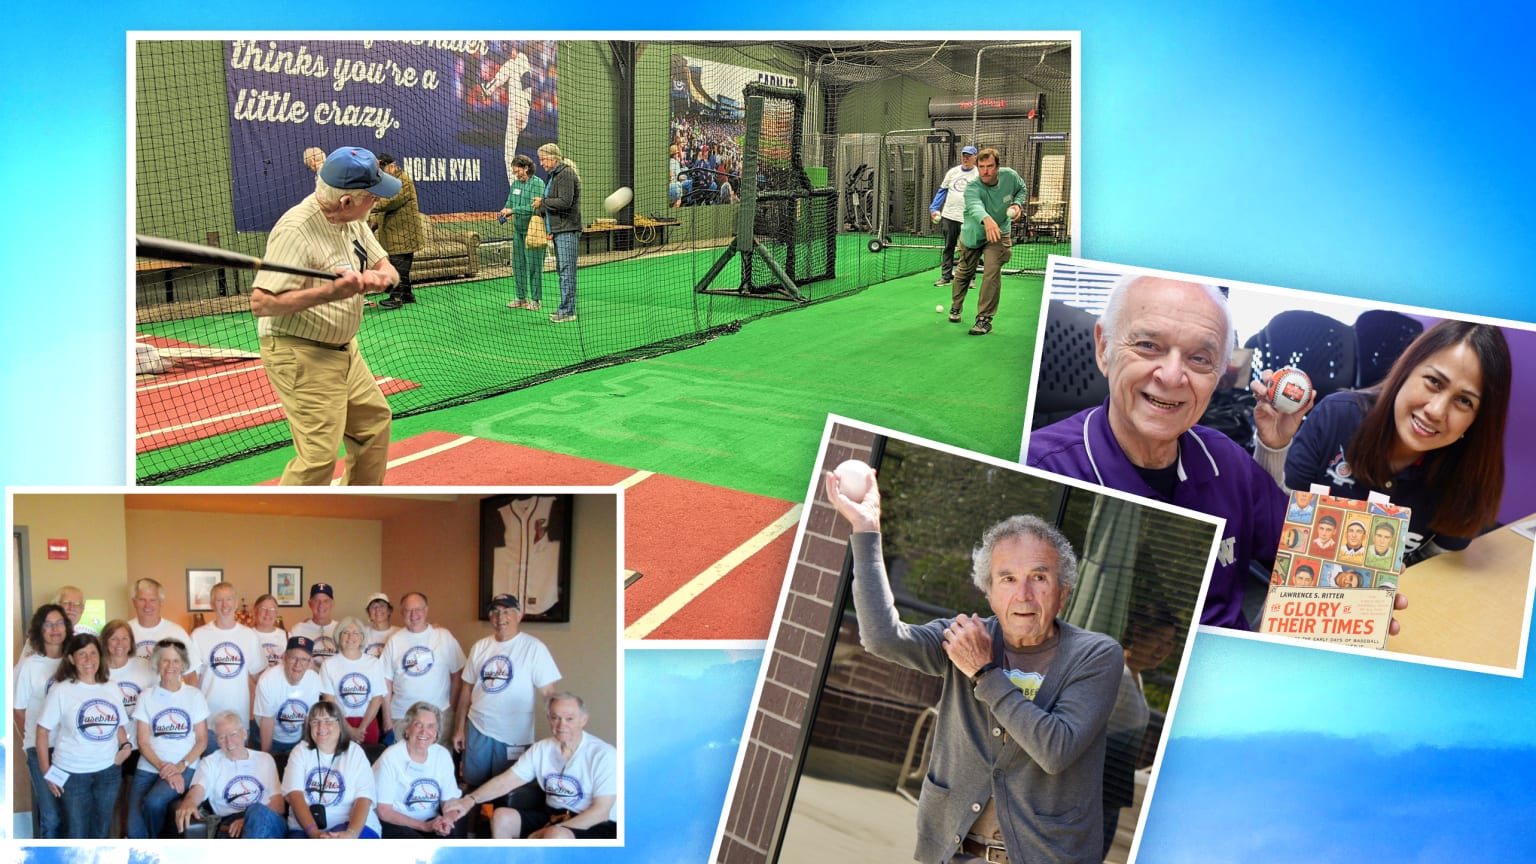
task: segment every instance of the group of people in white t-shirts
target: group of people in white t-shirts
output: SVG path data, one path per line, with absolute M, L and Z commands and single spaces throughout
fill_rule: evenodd
M 451 632 L 428 624 L 428 598 L 414 591 L 400 598 L 404 626 L 392 627 L 393 603 L 381 592 L 366 599 L 366 618 L 333 618 L 334 588 L 317 582 L 308 591 L 311 617 L 286 633 L 277 626 L 277 601 L 269 594 L 255 601 L 252 627 L 237 621 L 237 589 L 223 581 L 210 590 L 213 620 L 190 633 L 161 616 L 164 588 L 154 579 L 139 579 L 130 593 L 135 617 L 108 622 L 98 635 L 80 623 L 84 593 L 68 585 L 33 614 L 22 658 L 14 668 L 15 720 L 31 780 L 35 838 L 115 837 L 114 806 L 123 800 L 123 835 L 133 839 L 181 835 L 197 823 L 221 838 L 466 837 L 574 839 L 616 837 L 617 759 L 613 746 L 584 731 L 589 717 L 580 696 L 554 690 L 562 676 L 543 642 L 522 631 L 519 598 L 498 593 L 487 606 L 493 633 L 474 644 L 467 659 Z M 542 701 L 547 711 L 552 737 L 534 742 L 534 716 Z

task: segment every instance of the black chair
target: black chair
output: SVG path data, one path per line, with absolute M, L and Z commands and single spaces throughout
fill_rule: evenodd
M 1356 388 L 1368 388 L 1382 381 L 1403 350 L 1424 331 L 1423 323 L 1400 312 L 1385 310 L 1368 310 L 1360 313 L 1354 324 L 1357 349 L 1357 365 Z
M 1266 326 L 1247 341 L 1244 346 L 1255 349 L 1252 363 L 1255 370 L 1274 370 L 1287 366 L 1299 368 L 1311 378 L 1318 399 L 1336 391 L 1353 388 L 1356 380 L 1356 342 L 1353 328 L 1331 317 L 1307 310 L 1290 310 L 1275 315 Z
M 1086 408 L 1102 404 L 1108 396 L 1108 381 L 1098 368 L 1095 358 L 1094 327 L 1098 319 L 1091 313 L 1058 301 L 1050 301 L 1048 315 L 1036 384 L 1035 405 L 1032 428 L 1039 428 L 1066 418 Z

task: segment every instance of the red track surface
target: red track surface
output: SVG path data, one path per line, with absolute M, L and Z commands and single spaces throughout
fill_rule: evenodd
M 662 475 L 651 475 L 625 490 L 625 535 L 624 568 L 644 575 L 624 591 L 626 627 L 790 510 L 793 503 Z M 636 475 L 635 469 L 478 438 L 425 456 L 430 450 L 461 440 L 464 436 L 433 431 L 391 444 L 387 485 L 429 486 L 609 486 Z M 790 558 L 794 530 L 786 530 L 661 624 L 646 638 L 767 640 Z
M 283 412 L 258 359 L 187 358 L 178 360 L 169 372 L 139 382 L 136 387 L 136 452 L 142 453 L 282 420 Z M 420 386 L 413 382 L 375 376 L 386 396 Z M 155 336 L 141 336 L 139 341 L 157 348 L 197 348 L 204 347 Z

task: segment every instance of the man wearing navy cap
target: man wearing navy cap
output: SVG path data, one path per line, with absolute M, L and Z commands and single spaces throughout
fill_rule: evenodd
M 309 709 L 320 699 L 321 683 L 319 675 L 310 668 L 314 646 L 311 639 L 301 636 L 290 636 L 282 663 L 265 671 L 258 680 L 253 711 L 260 751 L 279 757 L 280 768 L 288 752 L 301 740 Z
M 519 631 L 523 613 L 516 595 L 496 594 L 488 604 L 488 614 L 494 633 L 476 642 L 461 673 L 452 741 L 453 749 L 463 753 L 462 767 L 465 783 L 474 788 L 506 770 L 534 741 L 534 716 L 538 703 L 553 693 L 562 676 L 545 644 L 533 636 Z
M 965 216 L 965 189 L 976 176 L 975 166 L 978 149 L 968 145 L 961 150 L 960 164 L 951 168 L 943 178 L 930 206 L 930 211 L 935 222 L 939 224 L 944 240 L 941 262 L 941 278 L 933 284 L 937 287 L 950 286 L 954 274 L 956 245 L 959 239 Z
M 334 592 L 330 583 L 318 582 L 310 587 L 308 604 L 313 617 L 293 626 L 289 634 L 306 637 L 312 641 L 313 667 L 318 674 L 326 661 L 337 652 L 335 633 L 338 623 L 332 616 L 334 601 Z
M 317 174 L 315 192 L 284 213 L 270 233 L 264 257 L 272 261 L 338 273 L 337 279 L 323 279 L 260 271 L 254 279 L 250 305 L 257 322 L 263 367 L 287 415 L 296 453 L 283 472 L 282 485 L 328 485 L 333 477 L 338 448 L 346 444 L 344 485 L 381 485 L 386 471 L 391 411 L 371 371 L 357 350 L 356 337 L 363 316 L 363 294 L 394 291 L 401 278 L 364 220 L 375 203 L 398 194 L 403 183 L 381 169 L 372 151 L 346 146 L 329 154 Z

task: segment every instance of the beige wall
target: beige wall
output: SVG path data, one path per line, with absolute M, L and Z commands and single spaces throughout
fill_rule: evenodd
M 50 601 L 58 587 L 71 584 L 80 587 L 88 598 L 107 598 L 109 610 L 128 608 L 125 569 L 127 543 L 122 495 L 102 494 L 95 495 L 14 495 L 13 524 L 29 528 L 29 570 L 31 577 L 31 596 L 34 607 Z M 70 547 L 69 561 L 48 560 L 47 541 L 51 538 L 67 539 Z M 14 633 L 7 643 L 12 649 L 11 657 L 17 657 L 25 633 Z M 30 610 L 13 620 L 31 620 Z
M 249 605 L 269 589 L 269 565 L 296 565 L 304 568 L 300 602 L 306 601 L 311 584 L 329 582 L 335 590 L 337 616 L 359 612 L 362 600 L 380 584 L 382 525 L 379 521 L 131 509 L 126 512 L 128 585 L 142 577 L 156 578 L 165 588 L 164 616 L 192 630 L 192 615 L 189 611 L 185 571 L 189 568 L 222 568 L 224 580 L 235 584 L 239 598 Z M 307 606 L 280 608 L 285 625 L 291 626 L 310 617 Z M 108 597 L 108 615 L 131 614 L 125 588 L 116 598 Z

